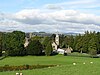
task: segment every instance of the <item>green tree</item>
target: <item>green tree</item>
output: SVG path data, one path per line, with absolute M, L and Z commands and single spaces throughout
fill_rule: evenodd
M 2 45 L 3 41 L 2 43 L 3 38 L 3 34 L 4 33 L 0 32 L 0 57 L 2 54 Z
M 62 35 L 59 35 L 59 47 L 62 48 L 64 47 L 67 41 L 65 41 L 65 37 L 62 33 Z
M 42 43 L 43 47 L 44 51 L 45 50 L 48 43 L 48 42 L 52 42 L 51 41 L 50 37 L 44 37 L 44 39 Z
M 27 48 L 27 51 L 28 55 L 41 55 L 43 49 L 42 44 L 38 41 L 40 40 L 34 40 L 30 42 Z
M 97 47 L 95 38 L 93 38 L 89 41 L 89 45 L 88 50 L 91 55 L 96 55 L 97 53 Z
M 73 46 L 73 50 L 76 52 L 77 51 L 78 52 L 80 48 L 79 44 L 80 46 L 79 42 L 80 43 L 82 37 L 80 33 L 78 36 L 77 34 L 74 38 Z
M 76 45 L 75 46 L 76 50 L 81 53 L 83 52 L 83 44 L 82 39 L 83 39 L 81 35 L 80 37 L 77 41 Z
M 46 47 L 45 52 L 46 56 L 50 56 L 53 50 L 51 43 L 52 42 L 48 42 L 47 46 Z
M 24 44 L 25 40 L 25 33 L 20 31 L 14 31 L 11 33 L 6 33 L 4 37 L 4 43 L 3 47 L 5 48 L 2 48 L 6 50 L 7 53 L 8 51 L 8 55 L 13 56 L 23 55 L 23 54 L 24 53 L 25 53 Z M 23 53 L 23 50 L 24 50 L 24 51 Z M 21 53 L 22 53 L 22 54 L 21 54 Z
M 73 48 L 74 38 L 74 36 L 73 35 L 69 35 L 68 37 L 67 44 L 72 48 Z
M 42 37 L 38 36 L 35 36 L 30 39 L 32 40 L 39 40 L 39 42 L 42 42 Z
M 52 34 L 50 38 L 51 38 L 52 41 L 55 41 L 56 34 Z
M 97 53 L 100 54 L 100 32 L 97 32 Z

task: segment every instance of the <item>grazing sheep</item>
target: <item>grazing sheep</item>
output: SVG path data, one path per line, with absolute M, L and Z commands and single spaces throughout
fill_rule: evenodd
M 20 75 L 23 75 L 23 73 L 20 73 Z
M 16 73 L 16 75 L 19 75 L 19 73 Z
M 87 64 L 85 62 L 82 64 Z
M 92 64 L 93 64 L 93 62 L 89 62 Z
M 76 63 L 73 63 L 73 65 L 76 65 Z

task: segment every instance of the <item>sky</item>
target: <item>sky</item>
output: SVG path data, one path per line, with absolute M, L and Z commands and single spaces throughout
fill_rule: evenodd
M 0 0 L 0 31 L 6 32 L 7 31 L 11 31 L 18 30 L 26 32 L 47 32 L 54 33 L 58 31 L 60 33 L 83 33 L 88 30 L 89 31 L 96 31 L 96 32 L 100 31 L 100 0 Z

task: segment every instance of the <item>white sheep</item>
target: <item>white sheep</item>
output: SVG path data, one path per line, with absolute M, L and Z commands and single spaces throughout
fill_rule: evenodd
M 19 75 L 19 73 L 16 73 L 16 75 Z
M 89 62 L 92 64 L 93 64 L 93 62 Z
M 73 65 L 76 65 L 76 63 L 73 63 Z
M 23 73 L 20 73 L 20 75 L 23 75 Z
M 87 64 L 85 62 L 82 64 Z

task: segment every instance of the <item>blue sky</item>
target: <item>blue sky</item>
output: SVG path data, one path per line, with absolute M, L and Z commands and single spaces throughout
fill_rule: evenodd
M 43 10 L 44 8 L 43 9 L 44 6 L 49 4 L 54 5 L 58 5 L 64 8 L 65 9 L 72 9 L 81 11 L 86 12 L 86 11 L 90 13 L 97 14 L 99 14 L 100 12 L 99 9 L 100 11 L 100 0 L 0 0 L 0 11 L 2 12 L 6 12 L 10 13 L 19 11 L 23 9 L 32 8 L 38 8 Z M 99 11 L 99 12 L 95 12 L 98 11 Z
M 69 32 L 82 33 L 87 30 L 92 31 L 100 31 L 100 21 L 99 23 L 100 17 L 100 0 L 0 0 L 0 31 L 18 30 L 24 31 L 27 32 L 41 31 L 50 32 L 56 32 L 58 29 L 62 34 L 63 32 L 65 33 Z
M 50 2 L 50 4 L 55 3 L 59 2 L 58 3 L 63 1 L 67 1 L 65 0 L 0 0 L 0 11 L 6 12 L 10 12 L 10 13 L 18 11 L 23 9 L 30 8 L 40 8 L 44 6 L 45 4 L 49 4 Z

